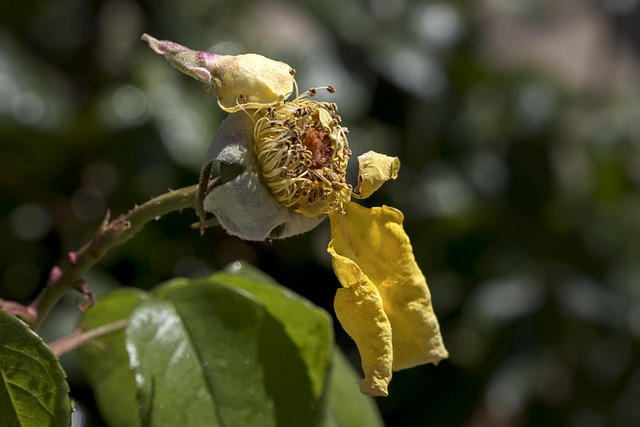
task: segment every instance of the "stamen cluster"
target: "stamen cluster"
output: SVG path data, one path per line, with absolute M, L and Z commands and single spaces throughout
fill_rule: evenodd
M 306 97 L 315 95 L 316 90 L 312 89 L 290 102 L 260 109 L 255 114 L 254 147 L 265 183 L 280 204 L 310 217 L 326 214 L 333 210 L 342 210 L 342 205 L 350 199 L 352 187 L 346 183 L 346 172 L 348 160 L 351 155 L 346 137 L 348 130 L 340 126 L 340 117 L 337 113 L 338 108 L 335 103 L 319 102 Z

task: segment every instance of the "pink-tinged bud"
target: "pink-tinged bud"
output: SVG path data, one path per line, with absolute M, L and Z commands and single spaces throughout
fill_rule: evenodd
M 295 71 L 287 64 L 255 54 L 231 55 L 220 55 L 213 53 L 192 50 L 186 47 L 170 41 L 160 41 L 144 33 L 142 37 L 156 53 L 163 55 L 176 69 L 206 84 L 216 93 L 220 107 L 227 112 L 234 112 L 243 109 L 259 108 L 283 101 L 292 93 L 294 82 L 293 75 Z

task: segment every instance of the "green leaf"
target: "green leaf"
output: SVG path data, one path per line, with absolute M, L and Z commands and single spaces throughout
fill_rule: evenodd
M 349 362 L 340 350 L 336 349 L 333 354 L 333 358 L 329 382 L 328 397 L 328 406 L 322 427 L 358 427 L 362 426 L 373 427 L 384 427 L 383 422 L 373 398 L 362 394 L 358 386 L 359 377 Z
M 330 317 L 323 311 L 253 268 L 238 265 L 230 270 L 197 280 L 178 279 L 160 286 L 150 295 L 134 290 L 119 291 L 104 298 L 84 315 L 85 330 L 129 317 L 127 329 L 101 338 L 101 348 L 86 345 L 80 350 L 83 366 L 91 379 L 101 411 L 110 426 L 140 425 L 161 426 L 316 426 L 323 410 L 326 379 L 332 352 L 332 329 Z
M 204 368 L 193 345 L 181 319 L 170 304 L 154 298 L 142 304 L 136 311 L 131 320 L 127 329 L 127 340 L 130 344 L 128 349 L 130 353 L 131 367 L 135 374 L 143 424 L 151 426 L 219 426 L 215 403 L 203 372 Z
M 140 425 L 136 397 L 136 389 L 133 375 L 129 368 L 129 357 L 125 347 L 125 332 L 121 330 L 96 339 L 94 345 L 90 344 L 80 347 L 77 352 L 81 366 L 88 377 L 101 413 L 105 421 L 112 427 L 135 427 Z M 123 288 L 107 295 L 99 300 L 97 304 L 83 313 L 80 324 L 85 331 L 126 318 L 147 298 L 147 294 L 139 290 L 128 288 Z
M 190 344 L 195 352 L 192 357 L 200 361 L 203 376 L 208 388 L 197 392 L 211 394 L 215 402 L 218 424 L 225 426 L 291 426 L 314 425 L 318 411 L 307 369 L 298 349 L 280 322 L 271 315 L 262 303 L 251 294 L 239 288 L 216 283 L 215 276 L 194 281 L 177 280 L 159 289 L 157 293 L 158 297 L 171 303 L 184 324 L 184 346 Z M 177 369 L 171 368 L 163 378 L 153 377 L 155 383 L 168 381 Z M 182 388 L 174 389 L 177 393 L 187 392 L 188 385 L 183 383 Z M 180 357 L 172 361 L 176 363 L 186 362 Z M 158 363 L 148 359 L 141 363 Z M 128 344 L 132 348 L 137 345 L 132 341 Z M 153 339 L 162 339 L 160 334 Z M 132 322 L 130 328 L 137 324 Z
M 323 395 L 333 348 L 333 331 L 331 318 L 326 312 L 290 290 L 278 284 L 270 277 L 248 264 L 237 262 L 230 265 L 227 269 L 227 273 L 220 273 L 210 277 L 213 282 L 230 285 L 246 290 L 262 302 L 267 310 L 282 323 L 286 331 L 298 348 L 305 363 L 312 382 L 314 397 L 319 398 Z
M 17 427 L 70 426 L 71 407 L 68 395 L 69 389 L 65 379 L 65 374 L 57 359 L 41 339 L 17 318 L 0 311 L 0 425 L 4 427 Z

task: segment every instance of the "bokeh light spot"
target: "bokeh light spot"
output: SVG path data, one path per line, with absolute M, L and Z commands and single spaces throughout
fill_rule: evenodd
M 471 297 L 470 301 L 475 305 L 483 315 L 496 320 L 511 320 L 535 312 L 541 305 L 543 301 L 543 289 L 541 284 L 530 278 L 522 277 L 523 278 L 500 279 L 488 281 L 479 285 L 477 291 L 477 295 Z
M 509 171 L 503 160 L 499 157 L 493 154 L 487 153 L 483 153 L 474 156 L 468 166 L 467 172 L 473 184 L 483 193 L 490 195 L 498 195 L 502 193 L 508 184 L 509 176 Z
M 19 94 L 14 97 L 11 103 L 11 110 L 15 119 L 20 123 L 27 125 L 32 125 L 36 124 L 42 120 L 45 114 L 45 104 L 42 98 L 38 95 L 32 92 L 25 92 Z
M 500 382 L 491 385 L 487 391 L 486 400 L 485 400 L 487 409 L 495 418 L 502 419 L 507 419 L 513 417 L 522 408 L 523 402 L 522 396 L 519 390 L 512 384 L 508 382 Z
M 99 161 L 89 165 L 83 170 L 82 177 L 82 181 L 85 186 L 94 188 L 102 192 L 106 196 L 112 193 L 118 186 L 120 179 L 120 171 L 111 163 L 104 161 Z
M 162 140 L 171 158 L 180 164 L 191 166 L 200 164 L 203 155 L 206 150 L 205 146 L 208 142 L 205 137 L 206 126 L 200 115 L 194 112 L 184 111 L 180 111 L 165 119 L 160 128 Z
M 101 191 L 92 187 L 81 187 L 73 194 L 70 201 L 72 212 L 80 219 L 87 222 L 95 220 L 103 216 L 106 210 L 106 202 L 104 196 Z
M 446 81 L 446 77 L 439 63 L 429 56 L 411 50 L 403 49 L 399 49 L 391 55 L 389 69 L 392 77 L 398 86 L 418 96 L 431 96 L 440 93 L 445 87 Z
M 112 98 L 113 109 L 117 117 L 125 123 L 140 123 L 145 117 L 147 109 L 147 101 L 145 93 L 138 88 L 132 85 L 124 85 L 116 90 Z
M 420 34 L 426 39 L 436 45 L 443 47 L 448 47 L 454 44 L 458 39 L 462 31 L 462 28 L 459 16 L 455 8 L 449 4 L 439 3 L 426 5 L 422 11 L 417 14 L 417 20 L 416 25 Z
M 471 206 L 474 200 L 473 191 L 463 178 L 453 169 L 443 164 L 438 163 L 434 163 L 426 168 L 427 172 L 421 184 L 416 186 L 416 200 L 424 201 L 418 207 L 426 214 L 438 217 L 452 217 L 464 214 Z
M 27 203 L 15 208 L 12 212 L 10 218 L 10 225 L 13 233 L 18 237 L 24 240 L 35 242 L 39 241 L 49 233 L 52 222 L 52 217 L 50 212 L 45 206 L 34 203 Z
M 16 83 L 9 75 L 0 73 L 0 114 L 5 114 L 11 110 L 11 106 L 14 98 L 18 93 L 19 91 Z M 0 55 L 0 63 L 3 59 Z

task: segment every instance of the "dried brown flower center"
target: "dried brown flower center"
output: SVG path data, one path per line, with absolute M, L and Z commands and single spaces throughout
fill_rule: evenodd
M 287 207 L 312 217 L 327 213 L 335 209 L 342 209 L 342 204 L 349 200 L 352 188 L 346 184 L 346 170 L 348 158 L 351 154 L 346 137 L 346 130 L 339 125 L 340 120 L 335 104 L 314 101 L 300 97 L 293 101 L 260 110 L 255 114 L 254 145 L 264 181 L 278 202 Z
M 320 169 L 327 165 L 331 159 L 332 155 L 331 144 L 331 140 L 327 131 L 321 128 L 315 127 L 304 133 L 301 139 L 302 144 L 311 152 L 311 168 L 316 169 Z

